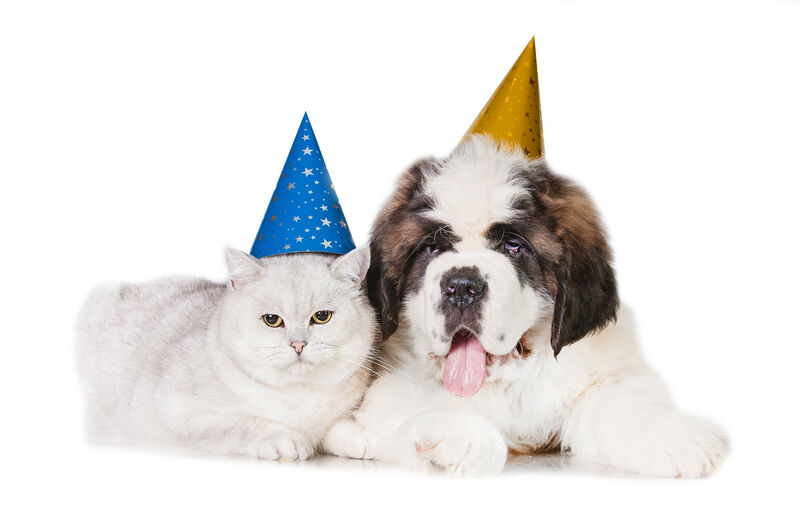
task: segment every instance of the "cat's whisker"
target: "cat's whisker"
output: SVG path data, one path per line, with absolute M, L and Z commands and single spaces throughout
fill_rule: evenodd
M 387 370 L 388 371 L 396 371 L 398 368 L 387 362 L 380 360 L 373 360 L 372 363 L 377 366 Z
M 376 377 L 379 377 L 381 374 L 371 367 L 369 361 L 361 362 L 345 359 L 342 360 L 332 361 L 329 362 L 336 363 L 348 363 L 352 365 L 355 365 L 358 369 L 362 369 L 370 373 Z
M 378 377 L 381 374 L 372 367 L 373 366 L 382 369 L 390 373 L 397 371 L 397 368 L 390 365 L 374 359 L 370 360 L 367 360 L 360 364 Z
M 328 343 L 315 341 L 314 345 L 318 346 L 327 347 L 333 349 L 337 349 L 337 350 L 342 348 L 342 345 Z
M 387 370 L 385 371 L 394 372 L 398 369 L 390 363 L 382 359 L 379 359 L 377 355 L 373 353 L 373 354 L 370 358 L 370 362 L 374 365 L 378 367 Z

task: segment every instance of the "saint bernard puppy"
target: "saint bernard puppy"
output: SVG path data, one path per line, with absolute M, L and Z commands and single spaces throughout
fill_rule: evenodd
M 675 409 L 661 380 L 646 365 L 639 354 L 629 316 L 620 310 L 610 250 L 596 210 L 584 191 L 569 180 L 553 174 L 542 160 L 533 161 L 480 135 L 471 137 L 444 160 L 422 160 L 405 173 L 375 223 L 371 235 L 371 265 L 367 279 L 370 298 L 379 313 L 384 340 L 379 349 L 380 375 L 367 392 L 355 419 L 375 435 L 374 457 L 404 464 L 440 468 L 454 474 L 479 475 L 501 472 L 508 454 L 560 449 L 571 453 L 577 460 L 646 475 L 699 477 L 718 468 L 728 448 L 727 437 L 717 425 Z

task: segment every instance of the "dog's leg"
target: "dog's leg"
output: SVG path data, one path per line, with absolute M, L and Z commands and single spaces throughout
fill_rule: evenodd
M 487 420 L 475 412 L 464 407 L 463 402 L 447 393 L 425 389 L 417 384 L 395 377 L 384 376 L 373 384 L 355 417 L 361 425 L 376 435 L 375 458 L 415 468 L 441 470 L 453 475 L 476 476 L 500 473 L 503 469 L 507 455 L 507 446 L 499 431 Z
M 398 430 L 392 443 L 388 446 L 393 455 L 402 455 L 413 448 L 415 462 L 425 467 L 439 468 L 451 474 L 461 476 L 479 476 L 496 474 L 503 470 L 507 456 L 507 446 L 500 433 L 488 420 L 469 410 L 448 409 L 430 411 L 407 420 Z M 398 454 L 396 445 L 406 446 Z
M 709 421 L 680 412 L 672 404 L 661 381 L 648 370 L 642 369 L 613 383 L 599 384 L 586 390 L 572 409 L 561 431 L 562 444 L 570 449 L 578 459 L 622 469 L 631 472 L 650 476 L 671 477 L 699 477 L 714 471 L 721 463 L 728 449 L 728 440 L 723 430 Z

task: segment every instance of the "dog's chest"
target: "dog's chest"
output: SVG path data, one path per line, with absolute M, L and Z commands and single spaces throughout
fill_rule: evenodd
M 521 381 L 503 386 L 492 386 L 482 390 L 480 398 L 476 398 L 476 403 L 481 414 L 492 421 L 505 438 L 510 448 L 522 452 L 528 452 L 552 447 L 557 441 L 559 431 L 567 414 L 566 403 L 568 399 L 556 383 L 537 378 L 537 382 Z

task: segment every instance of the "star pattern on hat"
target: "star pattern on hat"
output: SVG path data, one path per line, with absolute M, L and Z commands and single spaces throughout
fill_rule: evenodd
M 351 235 L 308 117 L 304 115 L 260 228 L 250 253 L 256 257 L 302 252 L 322 252 L 344 254 L 355 248 Z

